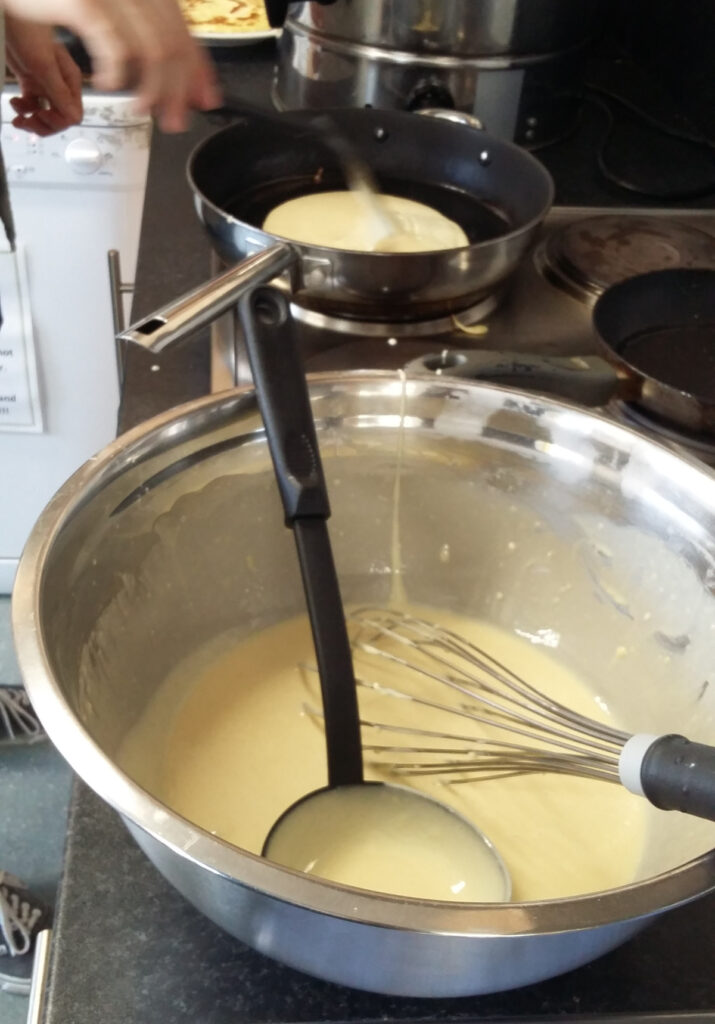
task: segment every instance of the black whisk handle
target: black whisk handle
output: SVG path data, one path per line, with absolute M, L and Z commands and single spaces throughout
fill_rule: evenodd
M 648 748 L 642 762 L 640 775 L 643 794 L 655 806 L 665 810 L 677 810 L 715 822 L 715 747 L 690 741 L 684 736 L 672 734 L 660 737 Z

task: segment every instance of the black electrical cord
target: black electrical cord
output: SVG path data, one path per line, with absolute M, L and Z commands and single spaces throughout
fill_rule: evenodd
M 696 147 L 711 156 L 715 172 L 715 143 L 697 131 L 689 131 L 671 126 L 654 117 L 627 99 L 603 87 L 591 84 L 586 84 L 586 99 L 601 110 L 606 115 L 608 123 L 596 154 L 598 169 L 605 179 L 620 188 L 641 196 L 666 201 L 674 201 L 701 198 L 715 192 L 715 173 L 712 179 L 700 184 L 681 188 L 665 189 L 654 189 L 632 181 L 613 170 L 607 160 L 607 152 L 616 122 L 610 103 L 615 103 L 623 107 L 629 114 L 666 137 L 670 137 Z

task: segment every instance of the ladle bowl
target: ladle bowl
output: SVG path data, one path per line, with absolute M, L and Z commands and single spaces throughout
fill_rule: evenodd
M 363 782 L 358 785 L 322 788 L 290 806 L 271 828 L 261 854 L 276 863 L 326 879 L 392 895 L 444 900 L 460 899 L 471 902 L 507 902 L 511 897 L 511 881 L 507 866 L 493 844 L 472 823 L 446 805 L 407 787 L 379 782 Z

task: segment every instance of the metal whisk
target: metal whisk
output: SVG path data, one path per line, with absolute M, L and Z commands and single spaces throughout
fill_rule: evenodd
M 397 609 L 362 607 L 350 615 L 357 684 L 397 701 L 405 700 L 510 734 L 515 740 L 470 735 L 362 719 L 364 752 L 374 755 L 381 767 L 401 776 L 438 775 L 453 783 L 537 773 L 555 773 L 618 782 L 662 808 L 680 810 L 715 821 L 715 748 L 676 735 L 658 736 L 626 733 L 591 719 L 550 698 L 471 641 L 451 631 Z M 390 683 L 388 665 L 434 682 L 455 694 L 454 702 L 426 697 Z M 365 740 L 373 732 L 400 735 L 413 742 L 388 744 Z

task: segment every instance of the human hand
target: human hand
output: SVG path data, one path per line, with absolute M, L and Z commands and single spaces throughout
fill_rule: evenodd
M 7 64 L 16 77 L 22 94 L 10 102 L 17 116 L 12 121 L 14 127 L 42 136 L 62 131 L 82 119 L 81 71 L 63 46 L 55 42 L 51 28 L 8 15 L 6 19 L 6 51 Z
M 0 0 L 9 15 L 50 25 L 63 25 L 81 38 L 92 60 L 94 85 L 99 89 L 115 90 L 127 88 L 135 90 L 139 112 L 155 112 L 161 128 L 171 133 L 186 129 L 188 109 L 210 109 L 220 105 L 221 97 L 212 65 L 204 52 L 191 37 L 175 0 Z

